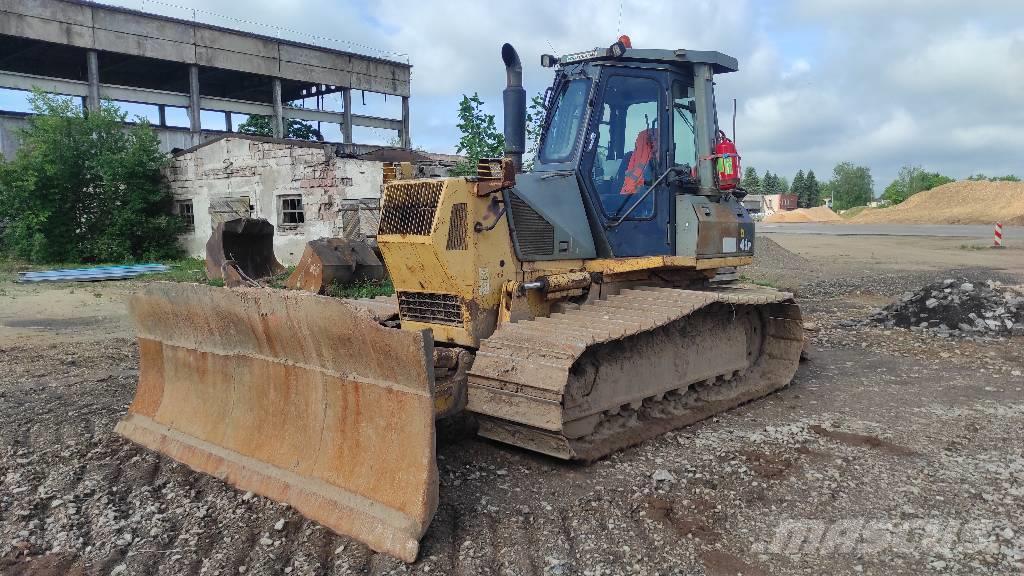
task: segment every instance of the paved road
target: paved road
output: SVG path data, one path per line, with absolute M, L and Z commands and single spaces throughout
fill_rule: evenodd
M 950 237 L 993 238 L 993 225 L 918 225 L 896 224 L 835 224 L 813 223 L 757 223 L 757 231 L 767 233 L 780 233 L 840 235 L 923 236 Z M 1024 239 L 1024 226 L 1003 226 L 1003 240 Z

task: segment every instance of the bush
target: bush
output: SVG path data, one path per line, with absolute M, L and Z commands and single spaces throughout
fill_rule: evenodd
M 903 166 L 900 171 L 898 177 L 884 191 L 882 199 L 894 205 L 901 203 L 911 196 L 920 192 L 929 190 L 938 186 L 955 181 L 954 179 L 934 172 L 928 172 L 919 167 L 913 166 Z
M 6 223 L 3 235 L 4 247 L 15 257 L 38 263 L 67 262 L 120 262 L 176 258 L 180 252 L 176 237 L 182 230 L 182 222 L 172 214 L 173 197 L 162 179 L 161 170 L 168 158 L 160 152 L 157 136 L 142 118 L 133 126 L 125 127 L 127 114 L 105 101 L 98 112 L 86 114 L 73 99 L 36 92 L 29 98 L 34 114 L 21 134 L 22 144 L 16 159 L 0 165 L 0 220 Z

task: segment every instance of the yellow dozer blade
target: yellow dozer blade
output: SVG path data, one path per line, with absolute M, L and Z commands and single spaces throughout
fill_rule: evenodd
M 140 354 L 140 378 L 135 399 L 115 431 L 131 440 L 235 486 L 291 505 L 306 517 L 410 563 L 416 559 L 419 542 L 437 508 L 438 491 L 434 427 L 432 341 L 429 331 L 403 331 L 382 326 L 365 310 L 344 301 L 301 292 L 251 288 L 232 289 L 162 282 L 151 284 L 130 300 L 129 308 L 137 326 Z

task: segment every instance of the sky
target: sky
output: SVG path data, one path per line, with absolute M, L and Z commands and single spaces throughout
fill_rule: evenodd
M 551 71 L 538 66 L 541 53 L 559 54 L 610 45 L 620 33 L 630 35 L 634 47 L 719 50 L 739 59 L 740 72 L 716 77 L 721 125 L 731 124 L 731 100 L 738 99 L 737 144 L 744 164 L 791 178 L 798 169 L 813 169 L 821 180 L 829 179 L 834 165 L 845 160 L 871 168 L 878 194 L 906 164 L 960 178 L 976 173 L 1024 175 L 1024 2 L 1015 0 L 622 0 L 490 2 L 466 0 L 427 1 L 423 0 L 177 0 L 174 6 L 150 0 L 112 1 L 108 3 L 190 19 L 189 7 L 209 11 L 196 13 L 199 21 L 405 60 L 412 64 L 411 135 L 414 146 L 436 152 L 453 152 L 458 138 L 456 111 L 461 95 L 478 92 L 501 127 L 501 91 L 505 82 L 499 46 L 511 41 L 524 60 L 524 82 L 530 95 L 544 90 L 551 81 Z M 367 94 L 367 106 L 358 101 L 355 112 L 398 116 L 399 100 Z M 356 139 L 382 139 L 387 135 L 356 132 Z

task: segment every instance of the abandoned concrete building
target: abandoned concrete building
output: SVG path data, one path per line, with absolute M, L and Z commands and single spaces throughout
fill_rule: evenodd
M 445 155 L 431 155 L 415 151 L 382 149 L 359 156 L 344 153 L 334 144 L 254 137 L 240 134 L 222 137 L 174 154 L 172 162 L 165 173 L 175 199 L 175 213 L 186 222 L 187 231 L 182 237 L 182 244 L 190 255 L 203 258 L 207 240 L 218 223 L 240 217 L 264 217 L 275 226 L 274 248 L 279 261 L 286 265 L 296 264 L 302 254 L 306 241 L 326 237 L 360 239 L 375 236 L 378 228 L 384 167 L 387 162 L 411 162 L 417 177 L 444 176 L 456 158 Z
M 151 108 L 157 119 L 151 123 L 163 150 L 173 156 L 165 175 L 175 195 L 175 212 L 187 225 L 181 242 L 190 255 L 203 258 L 207 240 L 218 222 L 242 216 L 263 217 L 275 225 L 275 249 L 282 264 L 295 264 L 301 256 L 306 241 L 323 237 L 358 238 L 375 235 L 385 162 L 414 163 L 416 177 L 443 176 L 459 157 L 411 150 L 409 104 L 412 66 L 406 62 L 210 25 L 194 19 L 181 19 L 81 0 L 0 0 L 0 90 L 23 92 L 34 89 L 79 98 L 84 109 L 96 109 L 101 100 Z M 0 157 L 12 158 L 19 146 L 18 129 L 26 125 L 28 113 L 0 109 Z M 300 120 L 337 129 L 339 142 L 315 142 L 283 139 L 288 121 Z M 239 121 L 253 115 L 269 117 L 275 139 L 234 133 Z M 365 108 L 365 94 L 382 96 L 401 106 L 383 116 Z M 359 140 L 379 132 L 392 135 L 389 141 L 399 146 L 381 146 Z M 327 100 L 338 100 L 342 108 L 328 109 Z M 174 125 L 171 118 L 185 118 L 185 125 Z
M 340 143 L 351 153 L 364 153 L 378 146 L 366 146 L 363 138 L 376 131 L 391 135 L 402 149 L 411 147 L 409 129 L 410 63 L 316 45 L 81 0 L 3 0 L 0 4 L 0 89 L 26 92 L 35 89 L 81 99 L 84 108 L 95 109 L 104 100 L 152 109 L 154 128 L 165 152 L 191 147 L 233 131 L 240 121 L 254 114 L 270 118 L 274 136 L 284 136 L 287 120 L 295 119 L 340 127 Z M 18 146 L 16 132 L 25 125 L 26 113 L 0 109 L 0 153 L 10 158 Z M 392 97 L 401 106 L 386 117 L 358 113 L 362 98 L 366 93 Z M 327 101 L 340 102 L 341 110 L 326 108 Z M 184 116 L 185 126 L 173 123 Z M 206 124 L 216 119 L 216 129 Z

